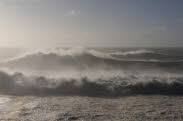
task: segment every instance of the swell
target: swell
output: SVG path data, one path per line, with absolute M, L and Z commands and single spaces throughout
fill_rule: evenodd
M 149 94 L 172 95 L 182 95 L 183 93 L 183 77 L 169 76 L 160 77 L 150 76 L 133 76 L 133 75 L 125 77 L 114 77 L 107 79 L 100 78 L 93 80 L 90 79 L 86 77 L 82 77 L 79 79 L 70 78 L 54 79 L 55 78 L 50 79 L 45 77 L 27 77 L 25 76 L 21 73 L 16 73 L 12 75 L 10 75 L 4 72 L 0 72 L 0 93 L 2 94 L 17 95 L 34 95 L 38 96 L 71 95 L 85 96 L 106 97 L 114 97 L 127 96 L 141 94 Z

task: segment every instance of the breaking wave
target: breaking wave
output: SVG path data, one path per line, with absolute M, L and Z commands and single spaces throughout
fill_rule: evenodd
M 183 61 L 181 60 L 171 60 L 170 56 L 165 57 L 170 59 L 168 61 L 151 59 L 151 60 L 142 59 L 144 56 L 139 59 L 136 57 L 135 59 L 131 59 L 131 57 L 121 58 L 120 59 L 114 56 L 113 57 L 111 53 L 107 53 L 94 50 L 90 49 L 81 48 L 69 49 L 63 49 L 57 48 L 57 49 L 45 51 L 41 52 L 41 51 L 35 53 L 27 54 L 21 57 L 0 64 L 1 67 L 6 67 L 14 69 L 35 70 L 54 70 L 58 71 L 75 70 L 79 71 L 94 70 L 134 70 L 139 71 L 152 70 L 161 70 L 170 72 L 181 72 L 183 69 Z M 143 50 L 139 51 L 129 52 L 125 52 L 129 54 L 150 53 L 156 53 L 151 51 Z M 149 54 L 145 57 L 149 58 Z M 151 55 L 150 55 L 151 58 L 153 56 Z
M 34 52 L 28 53 L 24 55 L 10 60 L 2 63 L 0 63 L 0 93 L 4 94 L 19 95 L 38 95 L 42 96 L 47 95 L 70 95 L 93 96 L 110 96 L 115 97 L 128 95 L 141 94 L 168 94 L 183 95 L 183 78 L 182 74 L 183 70 L 183 62 L 179 56 L 174 56 L 153 51 L 147 50 L 139 50 L 123 52 L 109 52 L 101 51 L 94 49 L 88 49 L 80 47 L 81 48 L 67 48 L 63 49 L 61 48 L 41 50 Z
M 39 96 L 64 95 L 70 95 L 89 96 L 106 97 L 104 96 L 115 97 L 126 96 L 130 95 L 143 94 L 151 94 L 174 95 L 182 95 L 183 93 L 183 77 L 181 76 L 144 76 L 140 75 L 136 76 L 132 75 L 125 77 L 121 77 L 119 76 L 106 79 L 104 78 L 99 78 L 94 80 L 87 77 L 82 77 L 77 79 L 75 78 L 62 78 L 58 79 L 42 77 L 40 76 L 28 77 L 24 75 L 21 73 L 15 73 L 11 75 L 1 71 L 0 74 L 0 93 L 2 94 L 17 95 L 35 95 Z

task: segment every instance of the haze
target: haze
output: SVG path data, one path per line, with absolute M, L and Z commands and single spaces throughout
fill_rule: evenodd
M 111 0 L 0 0 L 0 45 L 3 47 L 39 47 L 72 46 L 156 46 L 154 47 L 162 46 L 164 47 L 171 46 L 175 47 L 183 45 L 183 6 L 183 0 Z

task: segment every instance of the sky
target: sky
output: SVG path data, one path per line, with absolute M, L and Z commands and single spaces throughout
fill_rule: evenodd
M 25 48 L 34 47 L 48 47 L 71 46 L 100 46 L 127 47 L 131 46 L 142 47 L 162 47 L 160 46 L 166 47 L 173 46 L 171 47 L 183 46 L 183 0 L 0 0 L 0 46 L 5 47 L 27 47 Z

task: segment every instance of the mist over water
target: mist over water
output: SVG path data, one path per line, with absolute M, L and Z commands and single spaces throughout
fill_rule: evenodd
M 177 51 L 181 51 L 181 49 L 164 49 L 145 49 L 143 48 L 133 49 L 105 48 L 101 49 L 91 48 L 58 48 L 39 50 L 39 51 L 27 53 L 23 55 L 11 58 L 7 61 L 3 61 L 0 65 L 1 69 L 0 76 L 0 93 L 15 95 L 72 95 L 95 96 L 123 96 L 137 94 L 167 94 L 183 94 L 183 78 L 182 74 L 183 66 L 183 56 L 179 55 Z

